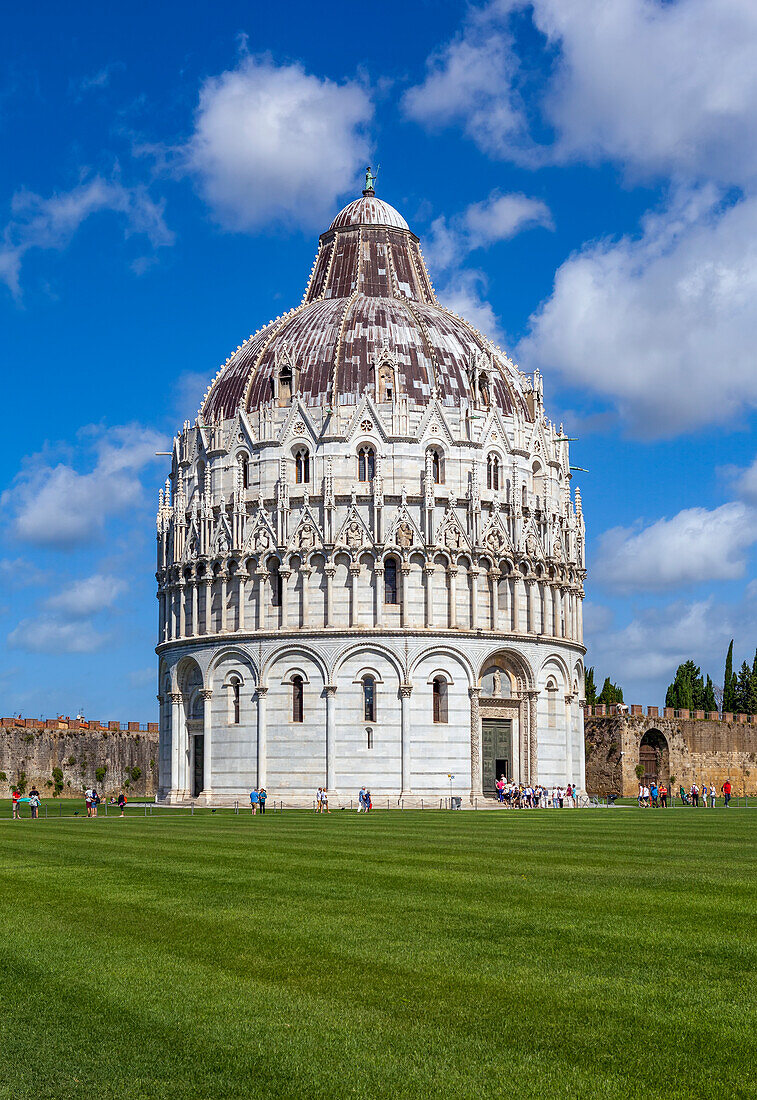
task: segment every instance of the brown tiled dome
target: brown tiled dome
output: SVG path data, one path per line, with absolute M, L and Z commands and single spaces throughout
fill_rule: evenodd
M 242 401 L 247 409 L 255 409 L 273 399 L 273 374 L 280 357 L 285 354 L 299 373 L 297 390 L 308 404 L 353 404 L 369 384 L 377 355 L 386 352 L 396 361 L 398 395 L 406 395 L 412 404 L 425 404 L 435 389 L 442 401 L 451 405 L 472 397 L 471 368 L 480 355 L 490 357 L 495 370 L 492 386 L 501 409 L 509 412 L 516 403 L 523 415 L 528 415 L 515 368 L 507 357 L 471 325 L 438 303 L 417 239 L 398 211 L 369 192 L 346 206 L 320 238 L 319 249 L 302 303 L 249 338 L 229 359 L 210 388 L 200 411 L 207 420 L 231 415 Z

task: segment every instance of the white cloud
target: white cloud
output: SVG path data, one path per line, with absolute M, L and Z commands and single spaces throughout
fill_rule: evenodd
M 49 574 L 27 559 L 19 557 L 13 559 L 0 559 L 0 575 L 8 586 L 14 589 L 44 584 L 49 578 Z
M 497 317 L 491 305 L 485 298 L 486 279 L 482 272 L 472 270 L 458 272 L 451 277 L 444 287 L 437 289 L 437 297 L 442 304 L 469 322 L 485 336 L 499 344 L 504 343 L 504 337 Z
M 743 576 L 746 568 L 745 553 L 757 540 L 757 511 L 742 502 L 729 502 L 714 509 L 692 508 L 684 510 L 670 518 L 662 518 L 648 525 L 631 528 L 616 527 L 607 531 L 600 537 L 597 557 L 592 573 L 593 579 L 618 591 L 648 591 L 668 589 L 706 581 L 733 580 Z
M 195 130 L 184 151 L 188 167 L 198 180 L 200 191 L 222 226 L 234 230 L 251 230 L 279 219 L 294 225 L 319 226 L 332 213 L 337 197 L 356 185 L 361 167 L 369 160 L 369 144 L 365 129 L 374 112 L 367 91 L 356 83 L 339 84 L 309 74 L 298 64 L 276 66 L 270 58 L 243 57 L 238 67 L 204 81 L 195 120 Z
M 173 244 L 173 235 L 166 226 L 163 217 L 163 204 L 154 201 L 144 186 L 127 187 L 115 179 L 106 179 L 97 175 L 66 192 L 58 192 L 47 198 L 28 191 L 19 191 L 12 197 L 12 218 L 5 227 L 0 245 L 0 280 L 4 281 L 16 297 L 20 294 L 20 273 L 23 260 L 32 249 L 62 250 L 69 244 L 81 224 L 92 215 L 107 212 L 118 214 L 125 220 L 125 235 L 145 234 L 154 247 Z
M 506 240 L 527 229 L 540 226 L 552 229 L 553 223 L 549 209 L 543 201 L 518 193 L 501 194 L 495 191 L 484 201 L 472 204 L 461 213 L 448 220 L 443 216 L 435 219 L 431 226 L 431 232 L 424 245 L 424 251 L 432 267 L 439 270 L 445 270 L 459 265 L 470 252 Z
M 46 602 L 47 608 L 63 616 L 74 618 L 84 618 L 110 607 L 127 586 L 123 580 L 110 575 L 94 574 L 88 577 L 75 581 L 58 593 L 48 598 Z
M 102 648 L 108 641 L 108 635 L 96 630 L 90 622 L 64 622 L 54 616 L 41 615 L 37 618 L 23 619 L 8 636 L 7 641 L 9 648 L 25 650 L 30 652 L 65 653 L 90 653 Z
M 749 0 L 679 0 L 674 4 L 650 0 L 531 0 L 497 0 L 469 13 L 460 35 L 430 59 L 425 82 L 405 93 L 405 113 L 430 127 L 461 121 L 465 131 L 485 153 L 538 163 L 607 158 L 621 162 L 635 172 L 690 175 L 743 185 L 757 177 L 757 7 Z M 526 11 L 544 38 L 545 62 L 551 69 L 546 91 L 532 106 L 554 133 L 552 144 L 537 146 L 527 138 L 527 111 L 520 97 L 531 67 L 521 65 L 513 19 Z
M 730 467 L 727 471 L 731 477 L 734 483 L 734 487 L 742 498 L 753 504 L 757 505 L 757 457 L 748 468 L 742 469 Z
M 32 456 L 10 487 L 0 495 L 0 505 L 10 516 L 11 531 L 20 540 L 42 546 L 67 549 L 89 544 L 102 533 L 108 519 L 140 504 L 142 499 L 141 470 L 154 459 L 155 450 L 166 450 L 165 438 L 151 429 L 132 424 L 106 430 L 94 426 L 80 433 L 85 445 L 82 462 L 93 467 L 87 472 L 81 472 L 69 463 L 50 464 L 43 455 Z
M 727 423 L 757 405 L 757 372 L 754 367 L 757 333 L 757 198 L 747 198 L 725 207 L 712 187 L 679 192 L 662 212 L 645 217 L 640 237 L 592 243 L 565 261 L 557 271 L 552 295 L 531 318 L 531 332 L 518 348 L 523 365 L 559 371 L 568 383 L 600 395 L 615 404 L 636 434 L 661 437 L 715 423 Z

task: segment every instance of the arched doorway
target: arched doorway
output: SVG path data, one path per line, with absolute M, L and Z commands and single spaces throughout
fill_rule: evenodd
M 658 782 L 663 780 L 668 783 L 669 777 L 669 751 L 667 742 L 663 734 L 658 729 L 651 729 L 646 732 L 641 739 L 639 751 L 639 763 L 644 770 L 644 774 L 641 781 L 648 786 L 654 781 Z

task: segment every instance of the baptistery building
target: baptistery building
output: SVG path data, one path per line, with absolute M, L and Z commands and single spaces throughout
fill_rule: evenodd
M 542 377 L 525 375 L 498 346 L 438 301 L 417 238 L 397 209 L 376 197 L 370 176 L 362 196 L 345 206 L 321 236 L 302 302 L 240 343 L 213 378 L 194 423 L 186 422 L 174 440 L 171 471 L 158 507 L 160 798 L 223 803 L 264 785 L 272 798 L 307 803 L 318 786 L 328 787 L 332 806 L 348 803 L 364 783 L 379 801 L 410 806 L 455 794 L 471 800 L 493 797 L 496 776 L 527 783 L 584 785 L 582 608 L 584 572 L 584 524 L 579 490 L 572 495 L 568 439 L 545 415 Z

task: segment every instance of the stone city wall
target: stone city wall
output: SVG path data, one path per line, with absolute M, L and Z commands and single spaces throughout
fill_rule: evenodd
M 99 723 L 65 719 L 43 720 L 4 718 L 0 722 L 0 797 L 9 797 L 12 785 L 21 784 L 27 792 L 35 784 L 43 797 L 80 798 L 87 787 L 94 785 L 102 795 L 110 796 L 124 789 L 131 798 L 154 797 L 158 784 L 158 724 L 151 723 L 145 727 L 133 722 L 125 725 L 113 722 L 105 726 Z
M 586 760 L 586 789 L 591 794 L 636 797 L 639 783 L 636 768 L 643 762 L 642 741 L 649 732 L 662 750 L 659 755 L 659 777 L 669 781 L 674 775 L 676 791 L 681 784 L 687 789 L 692 783 L 714 785 L 719 791 L 726 779 L 730 779 L 735 793 L 757 794 L 757 716 L 681 711 L 648 707 L 645 715 L 641 706 L 631 706 L 625 714 L 614 707 L 586 706 L 584 713 Z M 655 730 L 663 740 L 655 739 Z

